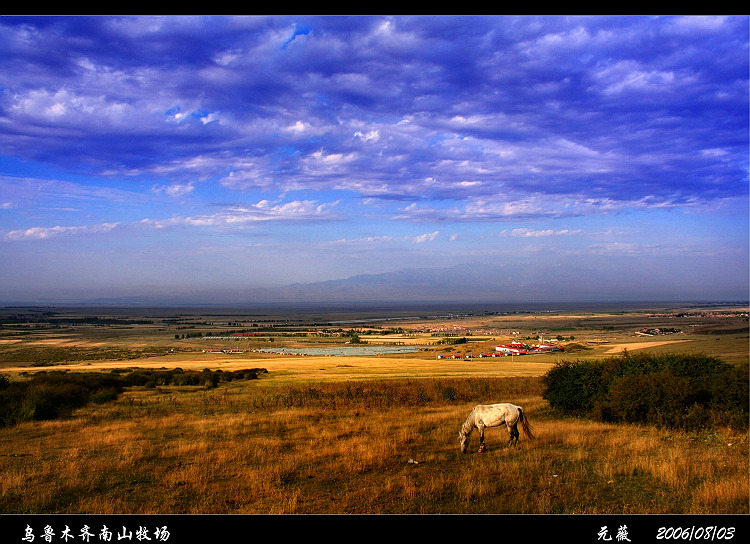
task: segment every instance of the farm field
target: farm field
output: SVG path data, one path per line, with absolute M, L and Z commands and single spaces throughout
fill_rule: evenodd
M 724 306 L 557 313 L 476 311 L 457 314 L 394 315 L 375 312 L 256 312 L 159 309 L 150 310 L 5 308 L 0 314 L 0 374 L 21 381 L 36 373 L 50 371 L 120 373 L 135 369 L 233 370 L 263 367 L 260 379 L 221 382 L 215 387 L 164 385 L 129 388 L 113 402 L 86 405 L 64 419 L 26 422 L 0 429 L 0 513 L 184 513 L 305 514 L 372 513 L 423 514 L 437 513 L 729 514 L 748 513 L 748 430 L 723 428 L 704 433 L 687 433 L 634 425 L 613 425 L 560 416 L 543 399 L 542 377 L 558 360 L 599 359 L 626 351 L 709 353 L 733 364 L 748 365 L 748 308 Z M 488 452 L 478 454 L 476 434 L 465 456 L 458 449 L 457 431 L 474 404 L 509 401 L 525 407 L 537 439 L 522 437 L 518 449 L 503 449 L 508 434 L 504 427 L 487 431 Z M 540 339 L 561 346 L 564 351 L 510 357 L 474 357 L 507 342 L 538 343 Z M 401 354 L 360 355 L 358 348 L 397 345 L 415 349 Z M 303 356 L 305 348 L 332 348 L 337 355 Z M 285 347 L 296 354 L 266 351 Z M 437 358 L 446 354 L 461 355 L 460 359 Z
M 425 365 L 419 371 L 457 375 L 520 369 L 504 359 L 474 360 L 476 365 L 441 364 L 436 357 L 442 354 L 462 355 L 492 353 L 497 345 L 518 340 L 532 344 L 542 340 L 555 342 L 565 350 L 551 354 L 539 354 L 523 361 L 523 369 L 532 365 L 534 375 L 560 358 L 596 358 L 615 354 L 625 349 L 699 352 L 717 355 L 730 362 L 748 362 L 748 328 L 747 307 L 712 307 L 662 308 L 611 312 L 550 312 L 518 311 L 511 313 L 485 311 L 447 315 L 425 312 L 423 316 L 399 315 L 393 310 L 385 310 L 388 320 L 375 311 L 302 312 L 287 314 L 288 310 L 263 313 L 240 313 L 236 309 L 210 310 L 169 309 L 35 309 L 12 308 L 0 309 L 0 370 L 14 372 L 47 366 L 75 369 L 131 366 L 205 368 L 231 368 L 262 360 L 287 373 L 299 368 L 301 377 L 319 362 L 295 355 L 287 356 L 261 350 L 282 349 L 301 352 L 308 348 L 340 349 L 341 354 L 351 353 L 345 364 L 341 358 L 325 356 L 328 368 L 343 368 L 343 364 L 371 366 L 370 374 L 401 375 L 394 367 L 401 365 Z M 358 357 L 357 346 L 412 347 L 413 353 Z M 642 330 L 670 332 L 645 334 Z M 379 359 L 387 359 L 389 364 L 378 364 Z M 451 343 L 464 338 L 466 343 Z M 359 342 L 352 343 L 352 333 Z

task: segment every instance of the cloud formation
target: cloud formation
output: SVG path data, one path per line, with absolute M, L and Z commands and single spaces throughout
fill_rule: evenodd
M 285 17 L 13 17 L 0 19 L 0 150 L 0 258 L 15 259 L 26 244 L 44 242 L 52 257 L 63 250 L 62 241 L 84 239 L 92 254 L 108 239 L 132 248 L 145 238 L 168 254 L 193 243 L 228 248 L 252 239 L 297 252 L 342 240 L 361 241 L 360 263 L 341 255 L 316 256 L 320 264 L 297 272 L 299 282 L 393 268 L 401 264 L 439 265 L 445 257 L 521 252 L 523 239 L 555 240 L 548 253 L 562 255 L 596 245 L 627 248 L 631 255 L 659 234 L 661 244 L 686 243 L 698 254 L 712 247 L 730 254 L 746 251 L 748 180 L 748 17 Z M 362 257 L 370 240 L 413 241 L 411 251 L 400 245 L 399 263 Z M 608 227 L 622 225 L 630 238 L 599 239 Z M 142 266 L 136 258 L 130 265 L 135 284 Z M 5 284 L 23 288 L 22 279 L 4 277 Z M 747 270 L 734 270 L 737 286 L 747 277 Z M 719 218 L 724 236 L 709 226 Z M 195 283 L 186 272 L 174 281 Z M 216 275 L 219 283 L 232 273 Z

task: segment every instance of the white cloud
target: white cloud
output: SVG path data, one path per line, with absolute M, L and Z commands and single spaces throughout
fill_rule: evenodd
M 74 226 L 36 227 L 26 229 L 8 231 L 3 238 L 8 241 L 41 240 L 52 238 L 65 235 L 79 235 L 100 233 L 109 231 L 117 227 L 121 223 L 105 223 L 96 225 Z
M 184 196 L 194 191 L 195 187 L 191 182 L 186 184 L 180 184 L 166 185 L 168 186 L 161 185 L 153 187 L 152 190 L 154 193 L 159 194 L 163 193 L 170 197 L 179 198 Z
M 337 219 L 331 210 L 337 206 L 338 202 L 321 203 L 310 200 L 298 200 L 282 203 L 276 203 L 266 200 L 261 200 L 255 204 L 236 207 L 212 214 L 193 216 L 177 216 L 166 219 L 143 219 L 137 223 L 159 229 L 181 226 L 210 227 L 223 228 L 265 222 L 299 222 Z
M 660 93 L 666 90 L 672 91 L 675 86 L 688 84 L 693 76 L 686 73 L 677 74 L 673 71 L 660 70 L 644 66 L 636 61 L 628 59 L 608 65 L 593 73 L 592 77 L 597 81 L 602 93 L 606 95 L 617 95 L 632 91 L 644 93 Z
M 294 123 L 294 124 L 289 126 L 285 128 L 285 130 L 298 136 L 310 131 L 312 127 L 311 127 L 310 123 L 299 120 Z
M 510 236 L 515 237 L 538 237 L 561 236 L 579 235 L 583 232 L 580 230 L 575 230 L 564 229 L 558 230 L 549 229 L 539 230 L 534 230 L 526 228 L 517 228 L 510 231 Z
M 223 229 L 264 222 L 300 222 L 338 219 L 332 212 L 339 202 L 322 203 L 310 200 L 298 200 L 281 203 L 276 203 L 266 200 L 261 200 L 255 204 L 243 207 L 236 207 L 212 214 L 189 216 L 175 216 L 164 219 L 155 219 L 147 218 L 126 224 L 159 229 L 179 227 L 199 227 Z M 2 238 L 7 241 L 40 240 L 65 235 L 80 235 L 106 232 L 127 223 L 113 222 L 95 225 L 75 226 L 36 227 L 9 231 Z
M 43 89 L 35 89 L 14 95 L 11 108 L 22 117 L 28 120 L 36 120 L 41 123 L 48 121 L 58 125 L 62 123 L 77 127 L 82 131 L 87 127 L 92 130 L 107 126 L 123 128 L 126 124 L 142 117 L 138 110 L 133 108 L 128 104 L 100 95 L 81 94 L 65 88 L 61 88 L 54 91 Z
M 380 132 L 377 130 L 371 130 L 366 133 L 363 133 L 360 131 L 355 132 L 354 136 L 359 139 L 366 142 L 377 142 L 380 138 Z
M 413 239 L 414 242 L 419 244 L 433 241 L 439 236 L 440 232 L 435 230 L 434 232 L 416 236 Z

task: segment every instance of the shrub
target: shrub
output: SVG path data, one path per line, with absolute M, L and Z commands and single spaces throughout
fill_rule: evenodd
M 0 392 L 0 425 L 5 426 L 11 425 L 24 421 L 54 419 L 70 413 L 73 409 L 82 407 L 89 401 L 93 388 L 80 379 L 62 379 L 57 376 L 40 375 L 27 382 L 13 382 Z
M 552 407 L 571 414 L 582 415 L 609 422 L 635 422 L 689 430 L 695 430 L 719 424 L 747 425 L 748 405 L 748 370 L 746 366 L 733 366 L 717 358 L 700 354 L 633 354 L 625 353 L 621 356 L 599 361 L 558 362 L 543 378 L 545 390 L 543 395 Z
M 208 388 L 216 387 L 220 382 L 238 379 L 257 379 L 259 373 L 268 372 L 264 369 L 247 369 L 228 373 L 210 370 L 185 372 L 179 369 L 167 371 L 137 369 L 127 372 L 95 373 L 73 373 L 57 371 L 35 373 L 28 380 L 11 382 L 5 375 L 0 375 L 0 427 L 14 425 L 21 422 L 54 419 L 68 415 L 75 409 L 82 407 L 90 402 L 101 403 L 113 401 L 123 392 L 124 388 L 133 386 L 154 387 L 168 385 L 202 385 Z
M 441 389 L 441 395 L 444 401 L 451 402 L 457 398 L 458 394 L 456 388 L 448 386 Z
M 567 412 L 578 414 L 587 413 L 593 409 L 596 401 L 601 394 L 602 386 L 602 375 L 604 371 L 603 365 L 594 362 L 584 361 L 569 362 L 563 361 L 556 364 L 543 378 L 545 389 L 544 398 L 548 400 L 552 406 Z

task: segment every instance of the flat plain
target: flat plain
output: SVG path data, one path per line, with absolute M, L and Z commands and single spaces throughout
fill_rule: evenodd
M 544 401 L 541 377 L 559 360 L 602 359 L 627 351 L 706 353 L 738 365 L 749 365 L 747 306 L 690 304 L 604 309 L 531 310 L 415 308 L 404 309 L 134 308 L 4 308 L 0 314 L 0 373 L 19 381 L 39 372 L 122 372 L 137 369 L 231 370 L 263 367 L 259 380 L 224 382 L 212 388 L 189 386 L 132 387 L 111 403 L 88 405 L 63 420 L 27 422 L 0 430 L 0 513 L 748 513 L 748 430 L 725 428 L 700 434 L 561 418 Z M 455 435 L 474 403 L 507 402 L 524 405 L 538 437 L 513 450 L 502 449 L 508 433 L 503 429 L 488 430 L 488 452 L 460 455 Z M 494 356 L 496 346 L 513 342 L 550 345 L 561 349 L 532 355 Z M 402 346 L 404 352 L 361 355 L 364 346 Z M 307 355 L 307 350 L 326 348 L 336 355 Z M 489 478 L 475 478 L 478 469 Z

